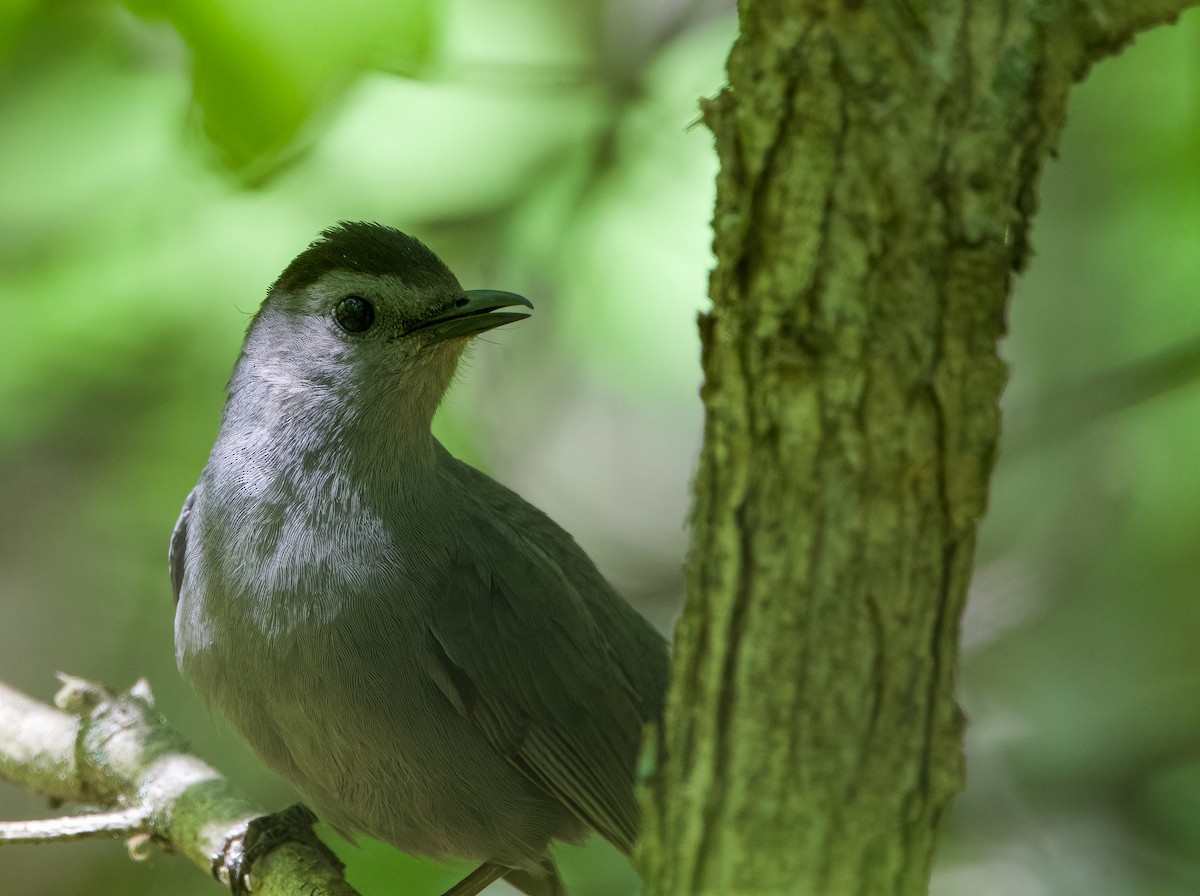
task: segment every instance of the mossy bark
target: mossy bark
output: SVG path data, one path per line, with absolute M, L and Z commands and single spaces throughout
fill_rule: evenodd
M 664 729 L 650 748 L 642 864 L 652 894 L 915 894 L 926 893 L 938 824 L 963 782 L 962 715 L 954 697 L 959 625 L 997 442 L 1005 366 L 997 355 L 1012 275 L 1024 262 L 1038 176 L 1063 124 L 1068 90 L 1094 60 L 1121 47 L 1137 29 L 1171 18 L 1186 2 L 926 3 L 913 0 L 742 0 L 741 34 L 728 62 L 729 86 L 703 107 L 720 156 L 711 311 L 701 318 L 706 428 L 696 485 L 688 603 L 677 632 L 674 677 Z

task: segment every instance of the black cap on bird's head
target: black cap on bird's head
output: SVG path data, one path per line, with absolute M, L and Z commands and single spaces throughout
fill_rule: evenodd
M 414 288 L 432 291 L 458 288 L 458 281 L 436 254 L 418 240 L 398 230 L 377 223 L 361 222 L 340 222 L 328 228 L 286 267 L 272 287 L 272 291 L 296 292 L 310 285 L 329 272 L 335 270 L 353 271 L 379 277 L 393 276 L 411 284 Z

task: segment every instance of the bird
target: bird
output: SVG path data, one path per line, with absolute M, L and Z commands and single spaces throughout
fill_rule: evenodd
M 215 444 L 170 538 L 169 565 L 176 606 L 175 649 L 180 672 L 274 770 L 295 786 L 318 817 L 351 839 L 364 834 L 415 855 L 475 861 L 479 867 L 444 896 L 473 896 L 501 877 L 529 896 L 560 896 L 566 892 L 549 849 L 554 841 L 578 842 L 593 830 L 629 855 L 640 832 L 634 773 L 643 732 L 661 720 L 669 670 L 668 640 L 612 587 L 571 535 L 517 494 L 449 453 L 430 431 L 432 420 L 472 337 L 528 317 L 533 305 L 521 295 L 493 290 L 466 290 L 436 254 L 417 239 L 383 224 L 344 221 L 326 229 L 282 271 L 253 317 L 233 371 Z

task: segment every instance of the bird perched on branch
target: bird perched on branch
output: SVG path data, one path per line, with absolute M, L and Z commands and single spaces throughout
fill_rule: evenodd
M 472 896 L 502 876 L 531 896 L 555 896 L 565 892 L 548 849 L 553 840 L 578 841 L 591 828 L 629 854 L 640 830 L 633 773 L 643 727 L 660 718 L 668 674 L 667 648 L 661 635 L 616 593 L 569 534 L 516 494 L 449 454 L 430 432 L 431 421 L 471 337 L 527 316 L 531 303 L 512 293 L 463 289 L 441 260 L 419 241 L 379 224 L 343 223 L 328 229 L 282 271 L 250 325 L 233 374 L 217 440 L 197 485 L 188 497 L 171 541 L 170 568 L 177 604 L 175 636 L 178 665 L 206 701 L 225 715 L 265 762 L 296 785 L 321 818 L 345 834 L 365 833 L 414 854 L 475 860 L 481 866 L 446 895 Z M 246 885 L 244 865 L 232 874 L 234 888 Z

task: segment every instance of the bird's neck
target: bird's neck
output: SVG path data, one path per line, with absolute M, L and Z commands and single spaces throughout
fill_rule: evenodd
M 412 393 L 392 395 L 384 406 L 363 406 L 330 389 L 314 388 L 310 382 L 303 388 L 290 388 L 287 383 L 241 382 L 231 389 L 218 446 L 227 454 L 240 455 L 242 462 L 268 476 L 297 476 L 311 482 L 344 479 L 361 484 L 387 482 L 394 488 L 414 488 L 431 479 L 428 472 L 438 461 L 441 449 L 429 429 L 437 402 L 419 402 Z

